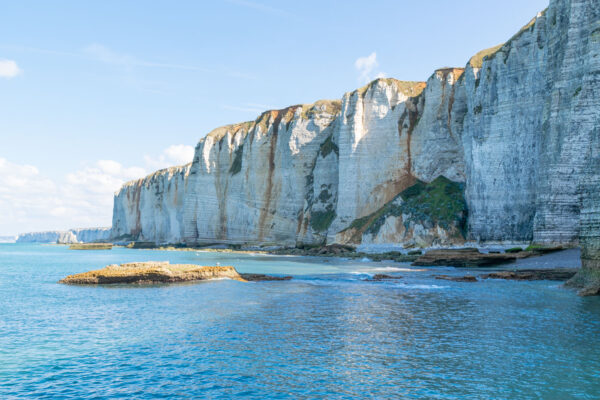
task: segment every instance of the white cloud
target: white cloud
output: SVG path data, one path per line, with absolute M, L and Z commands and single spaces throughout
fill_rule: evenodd
M 149 169 L 160 169 L 172 166 L 186 164 L 192 161 L 194 156 L 194 147 L 185 145 L 171 145 L 160 154 L 157 156 L 144 155 L 144 159 Z
M 146 172 L 143 168 L 137 167 L 132 167 L 126 168 L 116 161 L 110 160 L 101 160 L 92 165 L 68 174 L 66 180 L 69 185 L 71 185 L 70 189 L 75 189 L 89 193 L 102 194 L 115 192 L 124 182 L 144 176 Z
M 359 74 L 359 81 L 362 83 L 366 83 L 378 78 L 382 78 L 386 76 L 386 74 L 382 72 L 375 72 L 379 65 L 377 59 L 376 51 L 365 57 L 358 58 L 355 62 L 355 67 Z
M 113 195 L 125 181 L 146 176 L 146 170 L 138 167 L 125 167 L 116 161 L 102 160 L 66 175 L 63 180 L 53 180 L 43 176 L 35 166 L 13 163 L 0 157 L 0 233 L 16 234 L 31 231 L 66 229 L 75 227 L 98 226 L 107 226 L 111 224 Z
M 110 226 L 112 219 L 113 195 L 126 181 L 142 178 L 150 171 L 170 166 L 184 164 L 192 161 L 194 154 L 194 147 L 185 145 L 171 145 L 156 157 L 145 156 L 146 164 L 145 168 L 137 166 L 126 166 L 114 160 L 100 160 L 77 169 L 67 174 L 61 179 L 51 179 L 43 174 L 39 169 L 32 165 L 13 163 L 0 156 L 0 235 L 21 233 L 33 231 L 66 229 L 80 227 Z
M 22 71 L 18 66 L 16 62 L 12 60 L 0 60 L 0 77 L 9 79 L 13 78 L 22 73 Z

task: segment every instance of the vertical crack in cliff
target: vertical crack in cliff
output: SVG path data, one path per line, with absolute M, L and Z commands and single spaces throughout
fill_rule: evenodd
M 258 235 L 258 240 L 263 242 L 265 234 L 265 225 L 270 214 L 270 209 L 272 200 L 273 180 L 273 176 L 275 168 L 275 154 L 279 128 L 284 112 L 282 111 L 273 111 L 271 115 L 274 115 L 273 126 L 270 145 L 267 181 L 265 192 L 265 202 L 263 207 L 260 211 L 259 222 L 258 226 L 259 230 Z
M 142 229 L 141 224 L 141 207 L 140 209 L 141 193 L 142 182 L 141 180 L 138 182 L 136 182 L 135 187 L 133 198 L 134 198 L 134 203 L 136 219 L 135 228 L 131 233 L 134 238 L 138 239 L 141 234 Z
M 215 175 L 215 189 L 216 193 L 219 218 L 219 225 L 215 228 L 217 239 L 222 240 L 227 240 L 227 222 L 226 207 L 227 191 L 229 180 L 226 173 L 224 180 L 225 185 L 223 186 L 221 170 L 221 166 L 219 165 L 221 145 L 220 147 L 216 162 Z
M 398 123 L 398 131 L 401 140 L 404 126 L 407 116 L 409 125 L 407 131 L 406 142 L 406 146 L 407 160 L 404 168 L 406 173 L 409 177 L 413 177 L 412 170 L 412 161 L 411 144 L 412 134 L 419 120 L 419 113 L 418 109 L 417 102 L 413 103 L 414 100 L 418 99 L 418 97 L 414 98 L 411 98 L 406 101 L 406 106 L 404 111 Z M 411 110 L 412 107 L 415 110 Z
M 449 135 L 450 137 L 454 138 L 452 128 L 452 122 L 451 120 L 452 116 L 452 112 L 455 99 L 455 85 L 453 85 L 451 91 L 448 106 L 447 124 Z
M 405 109 L 400 118 L 398 122 L 398 131 L 400 140 L 402 140 L 404 125 L 407 116 L 408 114 L 406 106 Z M 410 142 L 410 138 L 408 138 L 407 141 L 407 160 L 406 164 L 404 168 L 407 173 L 410 174 L 411 168 L 411 159 Z

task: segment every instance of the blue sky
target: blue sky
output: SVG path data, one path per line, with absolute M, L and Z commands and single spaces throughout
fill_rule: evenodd
M 464 66 L 473 53 L 505 41 L 547 5 L 549 0 L 467 0 L 450 3 L 439 0 L 404 1 L 306 1 L 228 0 L 207 2 L 191 1 L 103 1 L 39 1 L 1 2 L 0 11 L 0 235 L 36 230 L 59 229 L 82 226 L 110 225 L 112 193 L 124 181 L 168 165 L 186 162 L 196 141 L 219 125 L 254 119 L 262 110 L 329 98 L 338 98 L 379 74 L 404 80 L 426 80 L 436 67 Z M 359 58 L 363 69 L 356 69 Z

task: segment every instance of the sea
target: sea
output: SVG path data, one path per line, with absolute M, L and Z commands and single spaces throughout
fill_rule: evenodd
M 332 258 L 278 256 L 215 252 L 140 250 L 120 248 L 101 251 L 75 251 L 64 246 L 33 244 L 0 244 L 0 399 L 496 399 L 600 399 L 600 297 L 581 298 L 555 281 L 520 282 L 488 279 L 473 283 L 436 280 L 434 275 L 484 274 L 486 270 L 437 267 L 411 267 L 408 263 Z M 153 260 L 206 265 L 233 265 L 238 271 L 294 277 L 290 281 L 244 282 L 224 280 L 179 284 L 148 285 L 70 286 L 57 283 L 62 277 L 118 263 Z M 577 249 L 511 263 L 504 269 L 579 266 Z M 399 279 L 378 281 L 369 280 L 376 274 L 394 275 Z

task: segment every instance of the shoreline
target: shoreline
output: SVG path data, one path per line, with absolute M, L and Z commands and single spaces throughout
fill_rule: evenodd
M 132 242 L 123 247 L 134 249 L 169 251 L 206 252 L 271 256 L 338 258 L 350 260 L 360 260 L 372 262 L 387 262 L 410 263 L 415 266 L 421 266 L 425 265 L 438 266 L 444 265 L 452 267 L 491 267 L 504 264 L 510 264 L 522 259 L 541 256 L 545 254 L 571 249 L 576 247 L 558 246 L 546 246 L 521 243 L 515 247 L 514 243 L 488 243 L 474 247 L 459 246 L 445 247 L 434 247 L 418 249 L 411 248 L 398 251 L 366 252 L 364 247 L 338 244 L 326 245 L 314 245 L 297 247 L 267 246 L 262 247 L 235 245 L 207 245 L 202 247 L 178 245 L 159 245 L 149 242 Z M 382 250 L 390 250 L 388 246 L 378 248 Z

